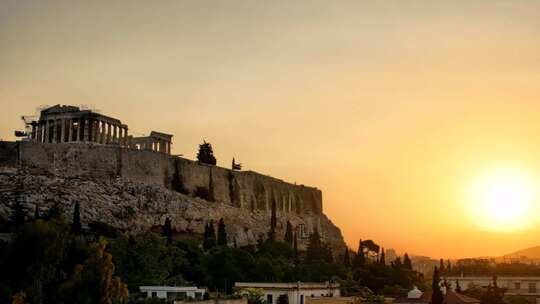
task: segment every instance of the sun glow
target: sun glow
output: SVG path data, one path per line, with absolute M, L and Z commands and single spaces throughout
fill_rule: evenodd
M 468 204 L 471 218 L 479 227 L 486 230 L 510 232 L 530 228 L 534 223 L 534 216 L 536 209 L 535 203 L 536 197 L 534 180 L 530 174 L 524 170 L 513 168 L 499 168 L 491 170 L 480 176 L 472 182 L 469 192 Z

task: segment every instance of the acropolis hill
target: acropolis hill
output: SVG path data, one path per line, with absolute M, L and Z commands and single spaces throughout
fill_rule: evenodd
M 60 205 L 65 212 L 70 214 L 76 202 L 80 202 L 83 222 L 101 221 L 129 232 L 151 229 L 162 224 L 168 216 L 176 233 L 201 234 L 207 221 L 225 219 L 230 243 L 235 242 L 239 245 L 252 244 L 268 231 L 271 206 L 275 203 L 278 214 L 278 234 L 284 233 L 286 221 L 290 221 L 296 229 L 302 245 L 316 226 L 319 230 L 324 240 L 330 243 L 334 249 L 343 248 L 344 244 L 340 231 L 322 212 L 322 192 L 316 188 L 293 184 L 251 171 L 237 171 L 200 163 L 170 154 L 173 135 L 152 131 L 148 137 L 134 137 L 129 135 L 128 126 L 119 120 L 73 106 L 56 105 L 41 111 L 39 120 L 29 122 L 23 140 L 14 142 L 0 142 L 0 222 L 9 216 L 9 207 L 17 199 L 22 199 L 30 214 L 37 205 L 43 212 L 55 204 Z

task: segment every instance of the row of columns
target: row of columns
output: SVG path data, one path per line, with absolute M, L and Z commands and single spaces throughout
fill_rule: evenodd
M 64 118 L 60 119 L 50 119 L 42 120 L 32 126 L 32 139 L 36 142 L 44 143 L 83 142 L 93 142 L 105 144 L 118 144 L 124 146 L 128 146 L 128 130 L 126 126 L 120 125 L 97 119 L 85 118 Z
M 171 153 L 171 142 L 166 140 L 162 140 L 150 137 L 143 143 L 141 144 L 135 144 L 134 147 L 143 150 L 147 150 L 169 154 Z

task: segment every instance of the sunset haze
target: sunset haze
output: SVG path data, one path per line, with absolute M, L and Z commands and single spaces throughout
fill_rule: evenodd
M 0 139 L 15 140 L 13 131 L 23 129 L 21 115 L 36 115 L 41 106 L 60 104 L 84 105 L 128 123 L 130 134 L 139 135 L 155 130 L 174 134 L 172 152 L 193 159 L 203 139 L 212 143 L 219 166 L 230 167 L 233 156 L 247 169 L 323 190 L 324 212 L 341 230 L 348 245 L 356 250 L 359 239 L 372 239 L 384 248 L 395 248 L 398 252 L 448 258 L 499 256 L 540 244 L 540 68 L 540 2 L 530 1 L 94 1 L 22 1 L 0 0 Z M 478 179 L 507 169 L 525 176 L 528 192 L 523 211 L 510 229 L 490 229 L 491 218 L 471 212 L 480 202 L 472 201 L 469 191 Z

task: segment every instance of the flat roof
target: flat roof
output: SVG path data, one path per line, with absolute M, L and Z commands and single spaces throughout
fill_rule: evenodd
M 203 288 L 199 288 L 195 286 L 141 286 L 139 287 L 140 291 L 169 291 L 173 292 L 192 291 L 202 291 L 206 290 Z
M 454 280 L 491 280 L 493 279 L 493 275 L 488 275 L 490 276 L 442 276 L 442 278 L 444 278 Z M 496 275 L 498 281 L 499 280 L 540 280 L 540 276 L 502 276 Z
M 249 287 L 256 288 L 279 289 L 321 289 L 338 288 L 340 285 L 337 283 L 322 282 L 324 283 L 316 282 L 289 282 L 283 283 L 261 282 L 236 282 L 234 287 Z

